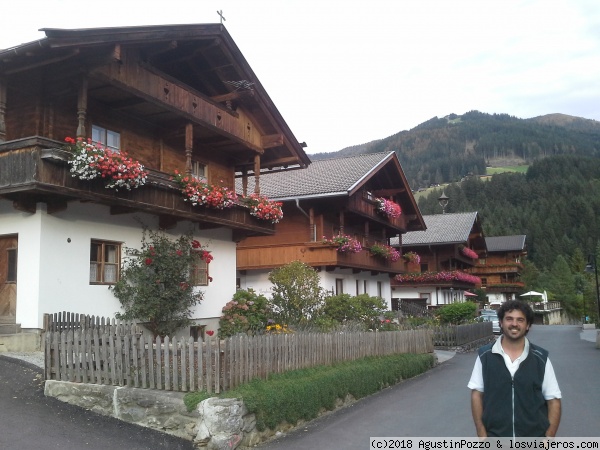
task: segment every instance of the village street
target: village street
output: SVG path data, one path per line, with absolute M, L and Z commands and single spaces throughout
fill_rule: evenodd
M 415 436 L 450 437 L 474 436 L 474 430 L 470 414 L 469 391 L 466 386 L 475 358 L 475 352 L 455 355 L 428 372 L 321 418 L 282 437 L 260 446 L 260 450 L 355 449 L 367 449 L 369 437 Z M 151 430 L 96 414 L 44 396 L 41 372 L 29 365 L 16 360 L 0 359 L 0 449 L 60 448 L 66 450 L 119 448 L 138 449 L 193 449 L 192 443 Z M 563 393 L 563 416 L 558 435 L 565 437 L 598 436 L 597 425 L 600 421 L 600 378 L 600 350 L 595 348 L 595 343 L 581 338 L 581 328 L 577 326 L 541 326 L 535 325 L 529 335 L 531 341 L 548 349 Z
M 398 385 L 320 419 L 287 435 L 261 446 L 261 450 L 352 449 L 368 449 L 369 437 L 419 436 L 428 437 L 473 437 L 475 432 L 471 419 L 469 390 L 466 386 L 477 354 L 472 352 L 454 356 L 427 373 Z M 595 348 L 595 343 L 580 338 L 581 326 L 544 326 L 534 325 L 528 336 L 531 341 L 549 350 L 563 396 L 563 416 L 557 436 L 569 437 L 597 436 L 600 419 L 600 350 Z

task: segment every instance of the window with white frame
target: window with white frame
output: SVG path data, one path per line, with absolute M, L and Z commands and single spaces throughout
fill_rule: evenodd
M 90 284 L 115 284 L 119 279 L 121 244 L 113 242 L 97 240 L 92 240 L 90 254 L 90 274 L 89 278 Z
M 118 152 L 120 151 L 120 133 L 95 125 L 92 125 L 92 140 L 94 143 L 98 143 L 111 150 Z

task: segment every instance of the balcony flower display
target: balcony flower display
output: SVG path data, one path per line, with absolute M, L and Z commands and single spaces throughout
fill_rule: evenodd
M 411 252 L 404 253 L 403 256 L 404 260 L 408 263 L 420 264 L 420 257 L 416 252 L 410 251 Z
M 404 283 L 419 283 L 423 284 L 428 283 L 435 283 L 456 281 L 469 283 L 472 284 L 480 284 L 481 280 L 480 278 L 461 271 L 442 271 L 440 272 L 407 273 L 398 275 L 394 278 L 397 282 Z
M 241 202 L 245 204 L 249 207 L 251 215 L 258 218 L 258 219 L 270 221 L 272 223 L 278 223 L 283 218 L 282 203 L 274 201 L 255 193 L 241 198 Z
M 129 190 L 144 185 L 148 176 L 142 164 L 129 158 L 124 151 L 119 152 L 106 148 L 90 139 L 76 138 L 66 137 L 65 149 L 72 153 L 69 161 L 71 175 L 82 180 L 92 180 L 98 178 L 103 179 L 106 188 L 118 190 L 123 188 Z
M 211 185 L 190 175 L 185 176 L 176 170 L 171 178 L 181 189 L 185 201 L 189 202 L 195 206 L 205 206 L 216 209 L 223 209 L 232 207 L 235 203 L 237 199 L 236 193 L 230 189 L 223 186 Z
M 390 246 L 383 244 L 373 244 L 369 249 L 372 255 L 394 262 L 398 261 L 400 258 L 400 252 Z
M 399 204 L 387 199 L 383 198 L 376 198 L 375 200 L 377 207 L 377 212 L 387 217 L 392 218 L 398 218 L 402 214 L 402 210 Z
M 471 249 L 465 246 L 461 247 L 461 253 L 466 257 L 472 259 L 477 259 L 478 257 L 477 253 Z
M 341 253 L 357 253 L 361 251 L 362 247 L 361 243 L 357 240 L 349 236 L 343 234 L 339 234 L 329 239 L 323 236 L 322 241 L 323 244 L 333 245 L 337 247 L 337 251 Z

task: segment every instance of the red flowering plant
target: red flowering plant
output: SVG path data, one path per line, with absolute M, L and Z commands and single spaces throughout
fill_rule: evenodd
M 388 245 L 382 244 L 373 244 L 369 249 L 372 255 L 388 260 L 395 262 L 399 260 L 401 256 L 399 251 Z
M 339 234 L 329 239 L 323 236 L 322 241 L 323 244 L 332 245 L 337 247 L 337 251 L 341 253 L 357 253 L 362 251 L 362 247 L 361 242 L 349 236 L 344 234 L 338 233 Z
M 281 202 L 273 201 L 266 197 L 256 193 L 254 193 L 241 198 L 241 202 L 248 206 L 251 215 L 258 218 L 258 219 L 270 221 L 272 223 L 278 223 L 283 217 L 282 204 Z
M 409 263 L 419 264 L 420 262 L 420 257 L 416 252 L 412 251 L 405 253 L 403 255 L 404 260 Z
M 237 199 L 236 193 L 232 190 L 224 186 L 211 185 L 190 175 L 183 175 L 176 169 L 171 178 L 181 189 L 185 201 L 189 201 L 193 206 L 206 206 L 217 209 L 223 209 L 232 207 L 235 203 Z
M 434 272 L 412 273 L 400 274 L 395 277 L 395 281 L 402 283 L 427 283 L 446 282 L 455 281 L 464 282 L 476 285 L 481 283 L 481 279 L 473 275 L 460 271 L 443 271 L 439 272 Z
M 471 249 L 465 246 L 462 246 L 461 249 L 461 253 L 466 257 L 472 259 L 477 259 L 478 257 L 477 253 Z
M 154 335 L 167 336 L 190 324 L 190 319 L 193 307 L 201 302 L 204 293 L 194 286 L 193 269 L 197 261 L 197 252 L 201 252 L 207 264 L 213 257 L 198 241 L 193 239 L 191 232 L 174 239 L 161 232 L 154 232 L 144 229 L 141 248 L 127 248 L 119 280 L 110 288 L 121 304 L 122 312 L 117 313 L 116 317 L 125 320 L 136 320 L 142 322 Z
M 390 218 L 398 218 L 402 214 L 402 210 L 399 204 L 387 199 L 383 198 L 376 198 L 375 200 L 377 207 L 377 211 L 381 214 Z
M 123 188 L 130 190 L 145 184 L 147 175 L 142 164 L 129 158 L 123 150 L 119 152 L 106 148 L 90 139 L 76 138 L 66 137 L 65 149 L 71 153 L 70 163 L 72 176 L 84 180 L 90 180 L 98 178 L 104 179 L 105 187 L 117 190 Z

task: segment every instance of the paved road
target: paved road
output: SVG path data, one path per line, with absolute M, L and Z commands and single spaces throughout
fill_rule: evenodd
M 475 353 L 458 354 L 425 374 L 402 383 L 317 420 L 306 426 L 259 447 L 262 450 L 352 449 L 363 450 L 368 448 L 369 437 L 410 436 L 449 437 L 474 436 L 475 431 L 471 420 L 469 391 L 466 386 L 475 360 Z M 600 422 L 600 352 L 594 343 L 580 338 L 581 328 L 576 326 L 534 326 L 529 334 L 530 340 L 549 350 L 563 395 L 563 419 L 558 432 L 559 436 L 570 437 L 597 436 Z
M 42 374 L 41 369 L 22 361 L 0 357 L 0 449 L 5 450 L 59 449 L 64 450 L 101 450 L 112 449 L 145 450 L 165 449 L 174 450 L 192 450 L 193 446 L 191 442 L 148 429 L 96 414 L 62 402 L 56 399 L 44 397 Z

